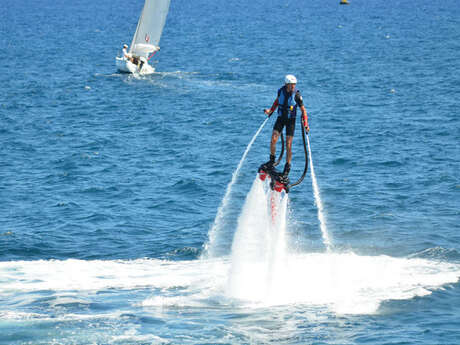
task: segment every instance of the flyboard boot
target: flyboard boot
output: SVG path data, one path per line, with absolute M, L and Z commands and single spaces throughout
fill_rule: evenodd
M 288 176 L 290 169 L 290 164 L 286 162 L 284 169 L 282 173 L 276 171 L 272 171 L 271 177 L 271 181 L 270 185 L 272 190 L 274 190 L 278 192 L 282 192 L 283 190 L 287 193 L 289 192 L 289 188 L 288 187 L 290 182 Z
M 259 167 L 258 171 L 260 179 L 263 181 L 265 180 L 267 176 L 270 176 L 270 174 L 274 169 L 275 159 L 275 155 L 270 154 L 270 160 Z
M 260 166 L 258 170 L 259 177 L 263 182 L 268 176 L 270 180 L 270 188 L 278 192 L 282 192 L 284 190 L 288 192 L 289 179 L 287 178 L 290 168 L 290 164 L 286 163 L 283 173 L 277 172 L 274 166 L 275 159 L 275 155 L 270 155 L 270 160 Z

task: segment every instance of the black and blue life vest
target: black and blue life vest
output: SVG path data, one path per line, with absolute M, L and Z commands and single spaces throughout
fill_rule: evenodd
M 278 90 L 278 115 L 281 116 L 287 116 L 290 118 L 294 118 L 296 117 L 297 109 L 298 106 L 295 100 L 295 97 L 297 90 L 296 88 L 289 96 L 284 85 L 283 87 Z

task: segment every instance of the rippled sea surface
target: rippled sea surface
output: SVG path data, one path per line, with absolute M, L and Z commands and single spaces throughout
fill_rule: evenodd
M 157 72 L 149 76 L 118 74 L 114 61 L 123 43 L 130 43 L 144 1 L 43 1 L 4 0 L 0 12 L 0 83 L 0 344 L 460 344 L 460 7 L 457 1 L 350 0 L 350 6 L 341 6 L 338 1 L 274 1 L 173 0 L 161 41 L 161 52 L 155 56 Z M 295 74 L 309 115 L 312 158 L 332 248 L 325 248 L 310 175 L 289 193 L 285 228 L 286 240 L 281 274 L 258 265 L 266 250 L 250 230 L 247 234 L 254 242 L 233 241 L 236 233 L 256 215 L 255 199 L 264 197 L 256 179 L 257 166 L 268 159 L 269 141 L 275 117 L 268 120 L 244 159 L 243 154 L 265 119 L 262 109 L 270 106 L 287 73 Z M 303 170 L 304 158 L 300 130 L 297 126 L 291 179 L 296 179 Z M 240 269 L 253 272 L 243 280 Z

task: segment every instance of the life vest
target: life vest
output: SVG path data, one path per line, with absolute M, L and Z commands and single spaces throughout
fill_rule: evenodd
M 295 100 L 295 97 L 297 90 L 296 88 L 289 97 L 287 94 L 286 87 L 284 86 L 278 90 L 278 112 L 279 116 L 286 115 L 286 113 L 289 118 L 293 118 L 296 117 L 297 109 L 298 106 Z

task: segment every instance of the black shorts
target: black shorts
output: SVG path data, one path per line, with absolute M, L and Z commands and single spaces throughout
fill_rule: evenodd
M 281 133 L 284 127 L 286 127 L 286 136 L 294 136 L 296 119 L 295 117 L 291 118 L 289 118 L 285 115 L 280 115 L 282 116 L 278 116 L 273 129 Z

